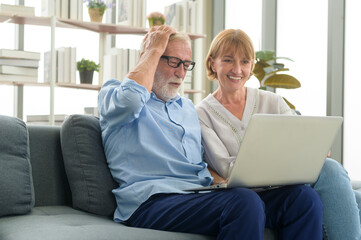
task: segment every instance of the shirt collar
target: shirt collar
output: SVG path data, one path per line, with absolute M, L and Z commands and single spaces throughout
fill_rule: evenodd
M 182 106 L 183 105 L 181 96 L 178 93 L 177 96 L 171 99 L 166 102 L 168 104 L 172 104 L 174 102 L 178 103 L 178 106 L 179 104 L 181 108 Z M 165 102 L 163 100 L 159 99 L 153 91 L 151 93 L 151 98 L 157 101 Z

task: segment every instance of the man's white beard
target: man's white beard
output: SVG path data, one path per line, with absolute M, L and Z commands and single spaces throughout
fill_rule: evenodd
M 156 95 L 158 98 L 166 102 L 171 99 L 177 96 L 177 95 L 179 88 L 180 87 L 176 88 L 168 84 L 170 82 L 175 81 L 173 82 L 178 82 L 180 81 L 179 78 L 173 77 L 167 80 L 169 81 L 165 82 L 164 80 L 164 76 L 160 74 L 156 73 L 155 76 L 155 78 L 153 84 L 152 90 Z

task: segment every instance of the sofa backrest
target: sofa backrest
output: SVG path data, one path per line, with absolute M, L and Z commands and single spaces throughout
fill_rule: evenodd
M 63 205 L 67 205 L 71 206 L 71 194 L 69 184 L 66 176 L 60 142 L 60 126 L 36 126 L 28 125 L 30 152 L 30 159 L 32 167 L 32 173 L 35 192 L 35 206 Z

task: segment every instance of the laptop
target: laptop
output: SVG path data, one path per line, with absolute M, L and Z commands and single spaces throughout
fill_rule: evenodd
M 311 116 L 268 114 L 254 114 L 251 118 L 234 165 L 227 183 L 198 188 L 188 189 L 185 191 L 204 191 L 238 187 L 244 187 L 253 189 L 258 191 L 281 186 L 299 184 L 314 183 L 318 177 L 327 155 L 343 121 L 343 117 L 329 116 Z

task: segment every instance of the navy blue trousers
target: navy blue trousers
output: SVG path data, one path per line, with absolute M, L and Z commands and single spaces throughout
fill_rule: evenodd
M 305 240 L 322 239 L 322 211 L 323 205 L 318 195 L 312 188 L 302 185 L 295 185 L 266 191 L 258 193 L 248 189 L 243 188 L 239 188 L 203 193 L 179 194 L 158 194 L 153 196 L 143 203 L 130 218 L 127 222 L 130 226 L 170 231 L 193 233 L 217 236 L 217 239 L 234 239 L 238 240 L 243 239 L 250 240 L 254 239 L 263 240 L 264 230 L 265 227 L 276 230 L 278 234 L 279 239 Z

